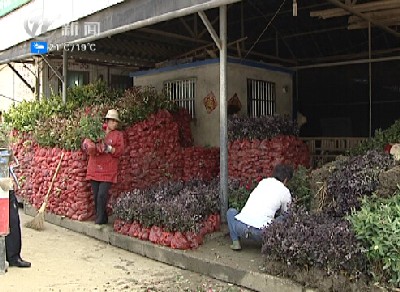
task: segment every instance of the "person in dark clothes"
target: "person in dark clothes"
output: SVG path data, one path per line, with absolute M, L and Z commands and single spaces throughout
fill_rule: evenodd
M 18 202 L 14 192 L 14 186 L 12 178 L 2 178 L 0 183 L 0 187 L 5 191 L 9 191 L 9 234 L 5 237 L 6 259 L 10 266 L 25 268 L 31 267 L 31 263 L 22 259 L 21 256 L 21 251 L 22 245 L 21 234 L 20 219 L 18 211 Z M 1 147 L 8 148 L 8 140 L 5 136 L 0 139 L 2 139 L 2 143 Z M 16 164 L 14 168 L 19 166 L 18 160 L 13 156 L 11 151 L 10 161 L 14 161 Z M 0 111 L 0 125 L 4 126 L 3 125 L 3 113 L 4 112 Z M 14 169 L 10 164 L 9 168 L 10 172 Z M 16 180 L 15 183 L 16 187 L 18 187 L 18 183 Z M 5 135 L 5 131 L 2 131 L 2 135 Z
M 20 254 L 21 254 L 22 241 L 21 240 L 21 233 L 20 220 L 18 210 L 18 202 L 14 192 L 14 190 L 9 190 L 9 219 L 10 233 L 6 236 L 5 240 L 6 244 L 6 258 L 8 262 L 11 267 L 13 266 L 23 268 L 27 268 L 31 267 L 31 263 L 22 259 Z

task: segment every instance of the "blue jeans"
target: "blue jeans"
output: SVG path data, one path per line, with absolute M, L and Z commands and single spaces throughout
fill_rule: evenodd
M 263 230 L 248 225 L 236 219 L 235 216 L 239 213 L 236 209 L 232 208 L 230 208 L 227 212 L 227 218 L 228 226 L 230 234 L 232 241 L 236 241 L 240 238 L 247 238 L 252 240 L 256 242 L 262 243 L 262 236 Z

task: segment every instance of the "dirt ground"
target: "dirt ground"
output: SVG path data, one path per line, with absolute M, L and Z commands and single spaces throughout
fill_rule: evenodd
M 248 290 L 201 275 L 163 264 L 140 256 L 57 226 L 46 223 L 46 230 L 39 232 L 22 227 L 23 240 L 22 257 L 27 260 L 32 262 L 32 268 L 26 269 L 11 267 L 5 275 L 0 276 L 0 287 L 1 292 L 12 291 L 127 291 L 210 291 L 250 292 Z M 22 224 L 32 218 L 20 212 Z

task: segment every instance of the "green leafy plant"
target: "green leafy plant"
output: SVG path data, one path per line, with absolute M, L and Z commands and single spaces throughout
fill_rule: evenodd
M 286 116 L 269 116 L 255 117 L 239 116 L 233 115 L 228 121 L 228 137 L 229 141 L 239 140 L 246 139 L 260 139 L 258 140 L 269 139 L 281 135 L 289 135 L 298 136 L 299 130 L 296 124 L 291 119 Z
M 383 151 L 385 146 L 390 143 L 396 143 L 400 142 L 400 120 L 396 120 L 390 127 L 385 130 L 379 129 L 374 132 L 374 137 L 364 141 L 360 143 L 360 145 L 352 150 L 351 154 L 355 155 L 356 154 L 363 154 L 369 150 L 374 150 Z
M 49 118 L 43 118 L 39 119 L 38 124 L 33 132 L 33 137 L 38 144 L 49 147 L 62 147 L 62 141 L 61 137 L 65 130 L 65 118 L 54 116 Z
M 44 120 L 59 116 L 63 117 L 67 116 L 71 113 L 71 109 L 70 105 L 62 104 L 61 98 L 57 96 L 47 99 L 36 101 L 27 101 L 25 100 L 18 104 L 11 107 L 9 111 L 4 114 L 5 122 L 11 125 L 15 129 L 19 131 L 25 132 L 29 132 L 34 130 L 38 124 Z
M 86 116 L 81 117 L 80 121 L 79 122 L 79 137 L 84 138 L 82 139 L 87 138 L 95 142 L 104 138 L 105 134 L 105 132 L 102 127 L 104 120 L 104 116 L 100 114 L 96 113 L 98 114 L 93 114 Z
M 251 192 L 247 189 L 244 187 L 240 187 L 239 189 L 231 190 L 230 189 L 229 196 L 229 206 L 230 208 L 234 208 L 239 211 L 243 208 L 247 201 L 249 197 Z
M 96 82 L 96 83 L 69 89 L 67 93 L 67 102 L 63 104 L 60 96 L 56 96 L 42 100 L 24 101 L 12 107 L 4 116 L 8 125 L 22 133 L 31 133 L 35 141 L 42 147 L 58 147 L 70 150 L 78 150 L 83 138 L 89 138 L 96 141 L 104 136 L 102 128 L 103 118 L 108 109 L 114 108 L 118 110 L 123 126 L 129 126 L 137 122 L 144 120 L 151 114 L 163 109 L 176 111 L 177 107 L 161 93 L 158 93 L 153 87 L 135 87 L 127 90 L 123 93 L 108 88 L 104 82 Z
M 228 204 L 230 208 L 234 208 L 239 211 L 243 208 L 247 201 L 251 193 L 257 185 L 257 183 L 255 182 L 249 182 L 246 184 L 242 184 L 239 180 L 231 179 L 230 179 L 228 183 L 228 192 L 229 196 L 228 200 Z
M 351 228 L 351 224 L 345 218 L 333 217 L 325 213 L 320 213 L 310 214 L 303 208 L 292 208 L 283 220 L 275 220 L 266 229 L 263 235 L 263 240 L 262 253 L 264 254 L 266 261 L 278 261 L 286 264 L 289 266 L 294 266 L 302 270 L 312 267 L 320 268 L 328 274 L 343 273 L 354 279 L 366 273 L 366 260 L 361 244 L 358 242 L 354 232 Z
M 351 213 L 351 209 L 355 208 L 357 211 L 361 206 L 361 198 L 364 196 L 370 196 L 376 189 L 379 183 L 379 174 L 384 171 L 394 166 L 394 162 L 390 155 L 381 151 L 372 150 L 365 153 L 367 154 L 352 157 L 342 164 L 340 168 L 333 172 L 327 180 L 327 196 L 324 210 L 334 216 L 342 217 Z
M 128 222 L 139 222 L 143 227 L 162 226 L 164 230 L 185 232 L 190 231 L 198 232 L 208 215 L 219 213 L 218 196 L 219 198 L 219 185 L 217 180 L 212 181 L 207 183 L 199 180 L 193 180 L 184 183 L 179 181 L 175 182 L 161 183 L 153 187 L 143 190 L 134 190 L 124 193 L 117 201 L 113 209 L 115 214 L 118 218 Z
M 114 102 L 114 107 L 119 110 L 120 116 L 123 121 L 125 125 L 130 125 L 135 123 L 141 121 L 145 120 L 149 115 L 158 111 L 158 110 L 165 109 L 171 111 L 175 111 L 178 109 L 176 105 L 168 99 L 165 94 L 156 91 L 154 87 L 145 86 L 143 87 L 135 87 L 127 89 L 124 93 L 122 97 Z
M 122 91 L 109 88 L 106 82 L 102 81 L 96 81 L 96 82 L 82 86 L 75 86 L 68 89 L 67 94 L 67 100 L 73 101 L 73 105 L 88 105 L 111 104 L 117 100 L 122 97 L 123 93 Z
M 12 139 L 11 138 L 11 130 L 12 130 L 10 126 L 6 124 L 2 123 L 0 125 L 0 148 L 8 148 Z
M 385 199 L 375 197 L 369 198 L 365 197 L 362 201 L 362 209 L 353 213 L 349 218 L 357 237 L 363 244 L 366 249 L 366 253 L 371 265 L 371 272 L 378 281 L 389 284 L 396 287 L 400 286 L 400 188 L 393 197 Z
M 288 187 L 294 199 L 295 203 L 299 206 L 303 206 L 306 210 L 310 210 L 311 200 L 312 196 L 310 184 L 310 170 L 300 165 L 293 174 L 293 178 L 288 182 Z

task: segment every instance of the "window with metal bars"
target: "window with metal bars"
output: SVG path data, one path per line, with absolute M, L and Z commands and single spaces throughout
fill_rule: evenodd
M 247 99 L 248 115 L 252 117 L 266 116 L 270 115 L 274 115 L 276 111 L 276 88 L 275 83 L 261 80 L 247 79 Z
M 177 80 L 169 81 L 164 81 L 164 89 L 168 98 L 176 103 L 180 107 L 187 109 L 193 118 L 195 118 L 195 107 L 196 85 L 196 78 L 190 78 L 186 79 Z

